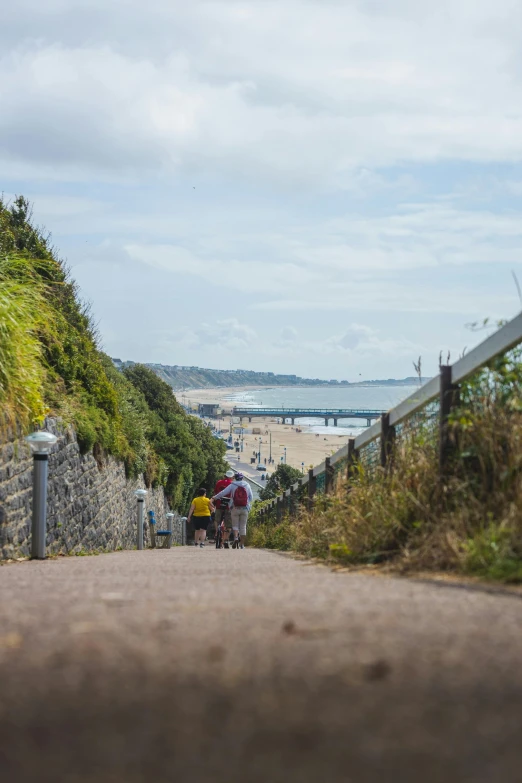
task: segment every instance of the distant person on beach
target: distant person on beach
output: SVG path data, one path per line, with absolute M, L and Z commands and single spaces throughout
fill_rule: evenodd
M 194 517 L 194 526 L 195 534 L 194 545 L 203 548 L 206 537 L 208 526 L 211 520 L 211 514 L 215 509 L 211 499 L 206 496 L 206 489 L 200 488 L 197 492 L 197 496 L 193 499 L 187 519 L 187 523 Z
M 227 497 L 231 497 L 231 514 L 232 526 L 235 542 L 239 539 L 240 548 L 244 549 L 248 516 L 253 499 L 252 491 L 249 484 L 245 481 L 242 473 L 237 473 L 232 483 L 218 494 L 213 497 L 211 501 L 216 501 L 221 498 Z

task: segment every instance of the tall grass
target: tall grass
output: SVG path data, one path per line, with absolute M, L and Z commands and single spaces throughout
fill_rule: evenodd
M 128 477 L 143 474 L 148 486 L 163 486 L 174 506 L 184 507 L 195 485 L 213 486 L 217 477 L 225 468 L 223 457 L 224 445 L 211 438 L 209 431 L 178 407 L 170 387 L 144 366 L 124 375 L 115 369 L 111 360 L 100 349 L 97 331 L 88 306 L 82 302 L 77 285 L 50 245 L 50 238 L 32 224 L 30 203 L 19 195 L 10 206 L 0 201 L 0 437 L 19 429 L 26 430 L 41 422 L 48 413 L 59 416 L 63 422 L 74 425 L 81 453 L 92 452 L 101 468 L 108 453 L 123 460 Z
M 48 410 L 43 397 L 43 391 L 47 374 L 44 364 L 41 337 L 43 333 L 52 334 L 54 327 L 53 311 L 48 301 L 46 286 L 36 279 L 30 265 L 23 259 L 13 255 L 0 258 L 0 401 L 5 421 L 11 425 L 18 424 L 25 428 L 42 421 Z
M 254 514 L 251 539 L 259 544 L 294 550 L 303 554 L 343 564 L 366 564 L 385 563 L 402 570 L 432 570 L 473 574 L 490 579 L 512 582 L 522 581 L 522 370 L 521 353 L 517 350 L 498 360 L 463 386 L 461 390 L 461 404 L 451 417 L 450 426 L 454 447 L 453 456 L 443 477 L 439 471 L 437 430 L 429 419 L 403 430 L 395 445 L 391 467 L 369 469 L 359 461 L 350 483 L 341 482 L 332 496 L 318 498 L 311 513 L 302 508 L 298 515 L 277 525 L 273 522 L 257 524 Z

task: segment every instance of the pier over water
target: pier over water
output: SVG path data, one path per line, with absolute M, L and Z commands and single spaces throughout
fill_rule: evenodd
M 327 427 L 331 419 L 337 427 L 339 419 L 366 419 L 367 426 L 371 426 L 372 421 L 380 418 L 385 411 L 379 410 L 358 408 L 350 409 L 301 408 L 244 408 L 234 407 L 231 415 L 239 417 L 241 424 L 244 417 L 247 418 L 250 423 L 254 417 L 274 418 L 280 418 L 284 424 L 289 418 L 293 426 L 296 419 L 307 418 L 323 418 Z

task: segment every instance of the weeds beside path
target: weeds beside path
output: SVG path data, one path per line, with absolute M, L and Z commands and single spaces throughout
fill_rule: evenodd
M 451 452 L 442 474 L 439 462 L 438 418 L 432 411 L 425 412 L 403 425 L 385 469 L 364 453 L 354 464 L 349 481 L 338 481 L 334 494 L 316 496 L 311 510 L 302 502 L 297 514 L 278 521 L 258 516 L 259 504 L 251 516 L 250 540 L 253 545 L 296 552 L 340 564 L 387 564 L 402 572 L 429 571 L 473 576 L 488 580 L 514 584 L 522 583 L 522 351 L 518 347 L 461 385 L 459 406 L 454 409 L 448 424 Z

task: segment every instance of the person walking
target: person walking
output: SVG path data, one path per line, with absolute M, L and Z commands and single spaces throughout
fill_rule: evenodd
M 228 501 L 222 501 L 218 499 L 214 504 L 216 510 L 214 519 L 215 523 L 215 533 L 217 537 L 218 528 L 223 520 L 225 523 L 225 531 L 223 537 L 223 546 L 228 549 L 229 547 L 228 541 L 229 537 L 231 520 L 228 505 Z M 214 496 L 215 496 L 231 484 L 235 474 L 233 470 L 228 470 L 223 478 L 217 481 L 214 490 Z
M 246 536 L 247 521 L 253 498 L 252 492 L 249 484 L 245 481 L 242 473 L 236 473 L 233 482 L 219 493 L 212 498 L 212 502 L 221 498 L 227 497 L 231 498 L 231 512 L 232 527 L 235 539 L 239 538 L 240 546 L 243 550 Z
M 188 524 L 193 516 L 195 535 L 194 544 L 203 548 L 209 523 L 211 519 L 211 513 L 214 512 L 214 506 L 212 500 L 206 497 L 206 489 L 201 488 L 197 491 L 197 495 L 193 500 L 188 515 L 187 522 Z

